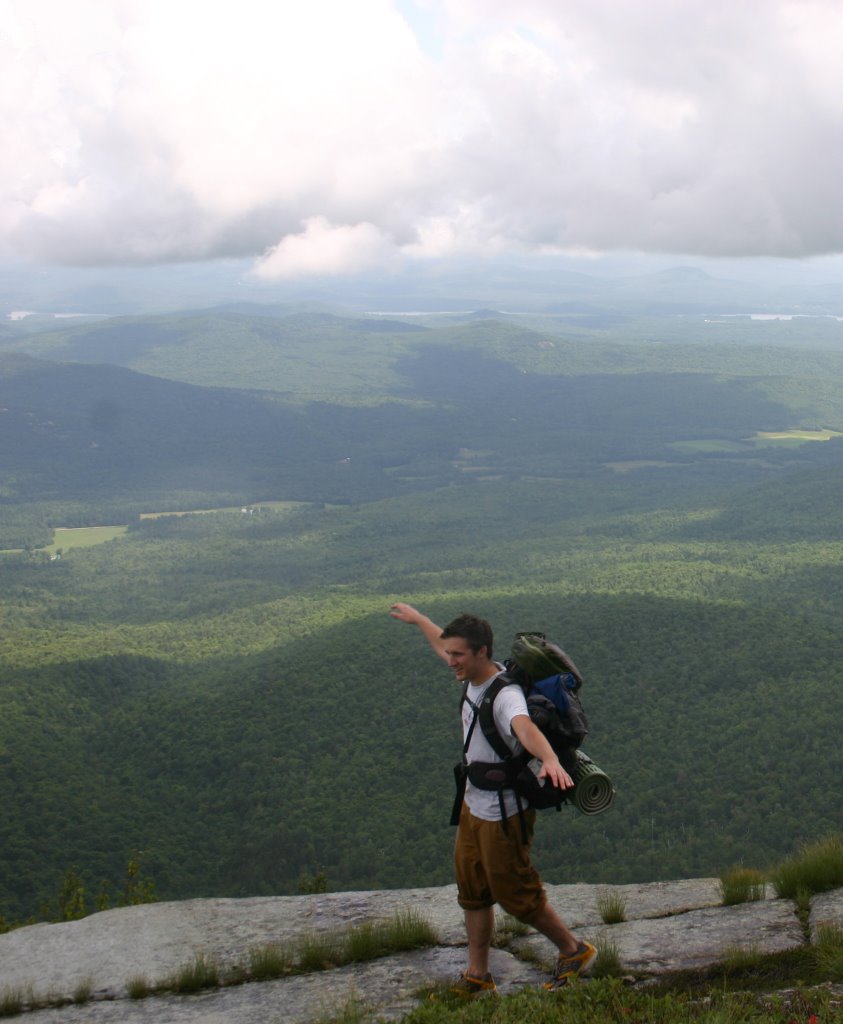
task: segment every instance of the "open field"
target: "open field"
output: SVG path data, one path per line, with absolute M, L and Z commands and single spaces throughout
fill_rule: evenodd
M 74 548 L 82 548 L 97 545 L 124 535 L 127 531 L 127 525 L 109 525 L 103 526 L 72 528 L 55 528 L 53 543 L 36 550 L 43 551 L 54 557 L 59 551 L 63 552 Z M 22 549 L 2 549 L 0 554 L 14 554 L 21 553 Z
M 743 441 L 716 438 L 693 440 L 680 440 L 667 443 L 669 447 L 688 454 L 745 451 L 749 444 L 755 447 L 772 446 L 799 446 L 807 443 L 827 441 L 833 438 L 843 436 L 841 432 L 829 429 L 812 430 L 802 429 L 791 429 L 778 431 L 758 431 Z
M 814 441 L 826 441 L 841 436 L 841 432 L 829 429 L 819 430 L 793 430 L 773 432 L 760 431 L 751 440 L 757 444 L 784 442 L 789 443 L 800 443 Z
M 689 454 L 700 453 L 712 453 L 745 451 L 747 446 L 739 442 L 722 439 L 703 439 L 699 440 L 669 441 L 667 446 L 677 451 Z
M 53 543 L 47 547 L 43 549 L 53 556 L 59 550 L 64 551 L 74 548 L 90 547 L 123 536 L 127 531 L 127 525 L 104 526 L 73 528 L 56 528 Z
M 266 509 L 274 511 L 288 511 L 302 506 L 302 502 L 288 501 L 263 501 L 256 503 L 251 503 L 244 506 L 233 506 L 221 508 L 210 508 L 186 510 L 167 512 L 157 512 L 141 513 L 139 519 L 155 519 L 172 516 L 178 517 L 192 515 L 240 511 L 245 514 L 262 509 Z
M 74 528 L 55 527 L 53 542 L 39 549 L 51 555 L 74 548 L 90 547 L 126 535 L 128 526 L 124 524 Z M 270 510 L 274 512 L 293 511 L 304 503 L 288 501 L 263 501 L 258 503 L 234 507 L 196 509 L 172 512 L 161 512 L 141 513 L 139 518 L 152 520 L 167 517 L 176 517 L 238 511 L 244 514 L 252 514 L 259 510 Z M 19 553 L 21 549 L 0 549 L 0 554 Z

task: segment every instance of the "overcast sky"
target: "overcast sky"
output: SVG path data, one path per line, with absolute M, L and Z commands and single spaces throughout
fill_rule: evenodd
M 843 252 L 843 2 L 837 0 L 117 0 L 0 0 L 0 257 L 83 265 L 247 257 L 265 278 L 348 273 L 422 259 L 494 253 L 635 251 L 727 256 L 809 256 Z

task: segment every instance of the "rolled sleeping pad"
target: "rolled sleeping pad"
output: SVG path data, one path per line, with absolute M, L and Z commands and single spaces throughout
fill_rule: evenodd
M 611 807 L 616 793 L 609 778 L 582 750 L 575 750 L 577 763 L 571 776 L 575 784 L 573 791 L 568 798 L 583 814 L 590 815 L 601 813 Z

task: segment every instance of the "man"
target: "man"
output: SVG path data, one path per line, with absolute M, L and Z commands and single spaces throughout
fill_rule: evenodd
M 518 813 L 513 790 L 504 790 L 504 810 L 507 817 L 502 823 L 498 793 L 477 789 L 468 781 L 460 814 L 454 854 L 459 903 L 464 911 L 468 943 L 468 964 L 453 989 L 461 995 L 473 996 L 497 990 L 489 968 L 489 952 L 494 926 L 494 904 L 499 903 L 505 911 L 545 935 L 559 950 L 553 979 L 544 988 L 557 989 L 581 972 L 596 955 L 595 947 L 576 938 L 549 904 L 539 876 L 530 861 L 530 848 L 536 812 L 528 808 L 524 813 L 526 829 L 510 819 Z M 504 668 L 493 660 L 493 633 L 488 621 L 463 613 L 443 629 L 408 603 L 397 603 L 391 607 L 391 617 L 418 627 L 434 651 L 450 666 L 458 682 L 467 684 L 466 701 L 461 705 L 467 761 L 497 762 L 501 760 L 472 721 L 486 689 Z M 574 785 L 544 735 L 529 718 L 525 696 L 519 685 L 504 685 L 494 702 L 495 725 L 514 753 L 523 748 L 542 762 L 539 777 L 564 790 Z

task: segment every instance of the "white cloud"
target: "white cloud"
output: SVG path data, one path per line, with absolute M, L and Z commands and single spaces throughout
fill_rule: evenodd
M 259 276 L 343 273 L 409 255 L 433 258 L 466 252 L 630 249 L 722 255 L 805 255 L 843 251 L 843 211 L 836 200 L 843 163 L 843 10 L 837 0 L 647 0 L 518 0 L 310 0 L 305 4 L 259 0 L 0 0 L 0 249 L 54 263 L 136 262 L 253 255 Z M 420 43 L 402 12 L 425 29 Z
M 258 261 L 253 272 L 260 278 L 293 278 L 309 275 L 340 274 L 357 272 L 379 266 L 387 266 L 390 259 L 395 257 L 395 247 L 373 224 L 365 224 L 333 226 L 323 217 L 315 217 L 307 220 L 301 233 L 287 235 Z

